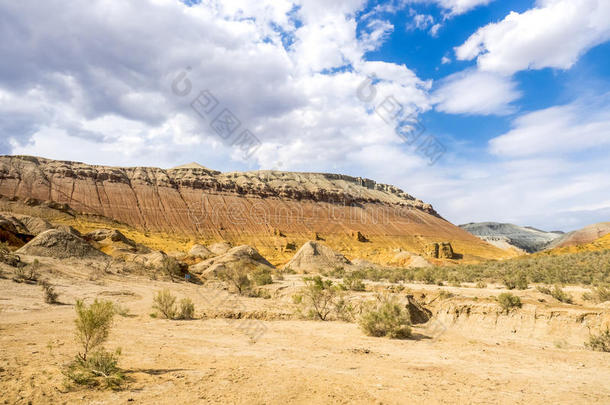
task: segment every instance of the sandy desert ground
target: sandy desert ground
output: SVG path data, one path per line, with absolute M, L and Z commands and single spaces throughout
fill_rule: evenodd
M 499 403 L 610 403 L 610 354 L 584 350 L 580 337 L 560 328 L 548 335 L 535 336 L 511 331 L 506 319 L 494 322 L 497 327 L 474 327 L 467 323 L 444 321 L 442 330 L 428 326 L 416 327 L 412 340 L 394 340 L 365 336 L 355 323 L 295 320 L 287 298 L 300 281 L 297 275 L 273 284 L 272 299 L 251 298 L 223 299 L 232 296 L 225 292 L 191 284 L 154 281 L 141 276 L 108 274 L 87 277 L 87 264 L 75 262 L 68 265 L 43 258 L 43 266 L 59 292 L 62 305 L 45 305 L 39 286 L 15 283 L 9 278 L 0 279 L 0 389 L 2 401 L 7 404 L 31 404 L 204 403 L 364 403 L 390 404 L 409 403 Z M 111 300 L 130 310 L 130 317 L 116 317 L 107 348 L 122 347 L 121 365 L 129 380 L 122 391 L 77 388 L 67 389 L 61 369 L 78 351 L 74 338 L 74 300 L 80 297 L 90 301 L 97 297 Z M 173 321 L 150 318 L 153 292 L 166 286 L 178 295 L 192 297 L 201 320 Z M 492 289 L 454 288 L 466 298 L 470 295 L 498 294 Z M 253 328 L 263 328 L 260 337 L 252 339 Z M 435 287 L 412 285 L 414 289 L 427 287 L 429 296 Z M 259 319 L 232 319 L 241 316 Z

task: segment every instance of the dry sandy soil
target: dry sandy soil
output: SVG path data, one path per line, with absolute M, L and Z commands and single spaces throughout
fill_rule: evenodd
M 365 336 L 354 323 L 294 320 L 288 297 L 299 282 L 297 276 L 292 276 L 274 286 L 274 299 L 240 298 L 235 301 L 223 301 L 226 293 L 191 284 L 154 281 L 141 276 L 91 273 L 83 263 L 61 266 L 49 259 L 43 259 L 43 270 L 57 287 L 62 305 L 46 305 L 39 286 L 15 283 L 8 278 L 0 279 L 0 403 L 12 404 L 79 403 L 104 404 L 137 403 L 246 403 L 250 404 L 301 403 L 428 403 L 488 403 L 610 403 L 610 354 L 584 350 L 580 334 L 573 339 L 568 328 L 547 336 L 512 332 L 510 327 L 478 328 L 465 324 L 445 322 L 446 330 L 442 333 L 431 327 L 415 328 L 413 340 L 393 340 Z M 117 317 L 106 348 L 122 347 L 120 366 L 127 371 L 128 382 L 122 391 L 96 390 L 77 388 L 67 389 L 61 369 L 78 351 L 74 338 L 74 302 L 78 297 L 90 300 L 96 297 L 112 300 L 129 309 L 131 317 Z M 194 321 L 170 321 L 150 318 L 153 292 L 166 286 L 180 297 L 189 296 L 195 301 L 198 315 L 207 315 Z M 464 295 L 494 295 L 499 291 L 462 288 L 453 290 Z M 226 308 L 232 316 L 254 314 L 266 320 L 227 319 L 219 316 Z M 252 326 L 265 328 L 259 339 L 251 339 L 243 328 Z M 504 325 L 512 317 L 497 317 L 494 325 Z

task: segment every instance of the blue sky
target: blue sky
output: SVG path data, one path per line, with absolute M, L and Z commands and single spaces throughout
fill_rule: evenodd
M 215 0 L 182 2 L 178 0 L 136 0 L 129 2 L 83 1 L 82 7 L 67 6 L 64 1 L 25 1 L 0 3 L 0 19 L 3 29 L 0 47 L 0 153 L 27 154 L 99 164 L 171 167 L 192 161 L 223 171 L 266 169 L 344 173 L 390 183 L 435 206 L 451 222 L 500 221 L 567 231 L 610 219 L 610 172 L 607 168 L 610 138 L 610 6 L 607 0 L 403 0 L 381 1 L 353 0 Z M 238 124 L 229 135 L 213 125 L 220 112 L 228 110 Z M 395 132 L 399 122 L 407 133 L 412 127 L 426 130 L 411 146 Z M 433 166 L 422 142 L 437 142 L 447 150 Z M 209 114 L 193 109 L 194 100 L 218 103 Z M 375 98 L 365 100 L 358 91 L 366 87 L 374 77 Z M 172 85 L 185 86 L 185 78 L 191 87 L 182 95 Z M 389 117 L 387 108 L 400 105 Z

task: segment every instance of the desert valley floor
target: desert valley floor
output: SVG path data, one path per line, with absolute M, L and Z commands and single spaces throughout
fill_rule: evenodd
M 366 337 L 354 323 L 293 320 L 282 291 L 294 289 L 300 282 L 298 276 L 290 276 L 274 285 L 273 299 L 239 297 L 240 314 L 221 306 L 235 303 L 213 301 L 211 289 L 191 284 L 156 281 L 140 277 L 108 274 L 94 280 L 87 275 L 85 263 L 73 262 L 68 266 L 46 259 L 63 305 L 43 304 L 39 287 L 0 278 L 0 390 L 4 403 L 85 403 L 106 404 L 129 403 L 384 403 L 482 403 L 610 403 L 610 358 L 608 354 L 584 350 L 578 337 L 570 342 L 569 324 L 558 322 L 549 336 L 537 337 L 519 327 L 527 315 L 514 314 L 477 327 L 459 320 L 443 322 L 443 329 L 414 328 L 414 339 L 406 340 Z M 128 310 L 129 316 L 117 318 L 107 346 L 123 348 L 120 364 L 127 374 L 128 385 L 121 391 L 77 389 L 67 390 L 61 368 L 75 354 L 73 301 L 77 298 L 91 299 L 101 297 L 118 303 Z M 161 320 L 150 318 L 153 291 L 166 288 L 194 300 L 199 319 L 188 321 Z M 265 330 L 255 342 L 243 332 L 243 319 L 231 319 L 239 316 L 257 318 Z M 499 289 L 447 288 L 459 297 L 490 296 L 498 293 Z M 413 284 L 405 287 L 433 295 L 436 287 Z M 526 302 L 535 302 L 535 291 L 521 292 Z M 558 318 L 565 316 L 565 308 L 553 308 Z

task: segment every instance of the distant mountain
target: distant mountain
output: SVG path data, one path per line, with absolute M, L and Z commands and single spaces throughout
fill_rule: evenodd
M 463 229 L 497 247 L 507 250 L 517 250 L 522 252 L 533 253 L 545 249 L 555 240 L 563 236 L 563 232 L 557 231 L 550 232 L 544 231 L 531 227 L 524 227 L 512 224 L 491 222 L 483 222 L 458 225 Z
M 590 243 L 610 233 L 610 222 L 599 223 L 590 225 L 578 230 L 567 233 L 556 239 L 549 244 L 548 248 L 558 248 L 586 244 Z

